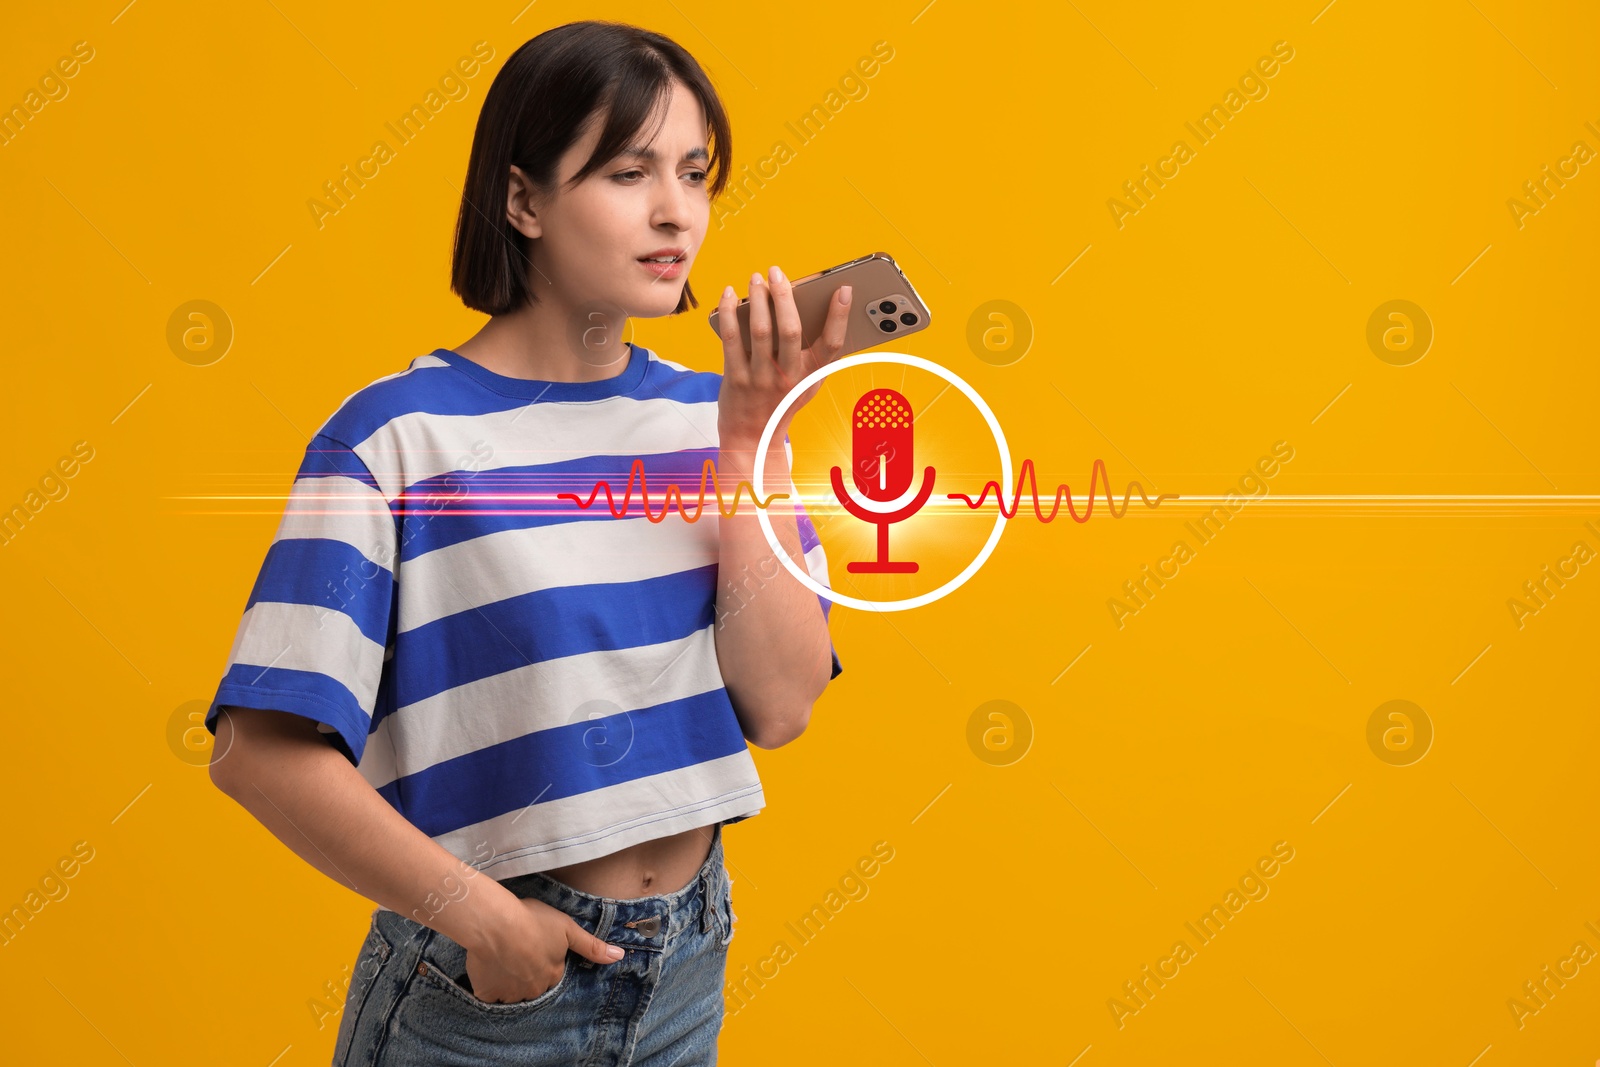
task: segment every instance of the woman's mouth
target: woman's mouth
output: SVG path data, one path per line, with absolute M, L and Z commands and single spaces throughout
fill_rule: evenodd
M 657 279 L 673 279 L 682 275 L 686 268 L 686 253 L 664 251 L 647 257 L 642 257 L 637 261 Z

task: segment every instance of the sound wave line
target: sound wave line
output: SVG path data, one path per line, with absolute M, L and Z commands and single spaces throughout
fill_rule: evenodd
M 706 499 L 706 482 L 708 472 L 716 494 L 718 510 L 723 518 L 730 518 L 736 513 L 741 495 L 746 489 L 755 507 L 765 509 L 775 500 L 788 498 L 788 493 L 772 493 L 763 502 L 749 482 L 741 480 L 736 483 L 731 510 L 724 506 L 723 493 L 713 459 L 703 461 L 698 497 L 692 518 L 685 507 L 681 490 L 675 482 L 668 485 L 663 506 L 659 516 L 651 511 L 643 458 L 636 458 L 631 466 L 621 511 L 616 509 L 610 482 L 603 480 L 597 482 L 587 501 L 582 500 L 577 493 L 559 492 L 557 498 L 570 500 L 583 510 L 591 507 L 601 490 L 605 492 L 608 508 L 613 518 L 620 518 L 628 514 L 635 474 L 639 479 L 646 517 L 653 523 L 660 524 L 672 510 L 676 498 L 678 511 L 688 523 L 699 521 Z
M 962 499 L 973 511 L 983 505 L 991 488 L 995 491 L 997 506 L 1007 519 L 1014 518 L 1020 510 L 1023 480 L 1030 482 L 1034 512 L 1041 522 L 1046 523 L 1053 521 L 1061 507 L 1062 497 L 1065 493 L 1069 513 L 1074 521 L 1081 524 L 1088 521 L 1094 510 L 1096 482 L 1104 475 L 1106 501 L 1113 518 L 1121 518 L 1130 506 L 1131 497 L 1136 489 L 1146 507 L 1158 508 L 1165 499 L 1179 499 L 1178 494 L 1159 494 L 1153 503 L 1138 481 L 1130 482 L 1124 496 L 1122 510 L 1118 512 L 1108 473 L 1103 459 L 1095 459 L 1091 474 L 1091 483 L 1087 495 L 1087 506 L 1081 518 L 1073 506 L 1071 488 L 1064 483 L 1058 486 L 1050 515 L 1046 517 L 1041 511 L 1035 472 L 1031 458 L 1024 458 L 1019 469 L 1015 494 L 1011 509 L 1007 510 L 1002 489 L 995 480 L 987 481 L 976 501 L 966 494 L 952 493 L 946 494 L 949 499 Z

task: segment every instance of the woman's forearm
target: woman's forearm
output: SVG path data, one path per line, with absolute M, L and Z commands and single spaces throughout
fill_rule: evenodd
M 517 899 L 498 882 L 455 857 L 393 809 L 342 754 L 319 736 L 314 722 L 292 713 L 229 707 L 219 715 L 211 774 L 214 782 L 306 862 L 357 893 L 429 927 L 471 949 L 483 944 L 501 924 L 499 918 Z
M 719 530 L 719 569 L 715 638 L 719 664 L 726 688 L 749 739 L 760 747 L 774 748 L 793 740 L 806 728 L 811 707 L 827 685 L 831 674 L 830 637 L 826 619 L 815 594 L 785 571 L 764 534 L 753 506 L 742 501 L 734 517 L 721 519 Z M 723 441 L 717 467 L 723 476 L 752 483 L 757 442 Z M 767 512 L 779 542 L 802 570 L 806 567 L 793 507 L 780 500 Z M 762 474 L 768 491 L 785 491 L 791 477 L 780 434 L 769 451 Z M 750 589 L 753 570 L 758 584 Z

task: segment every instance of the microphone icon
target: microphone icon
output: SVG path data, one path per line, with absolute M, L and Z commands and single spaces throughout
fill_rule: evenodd
M 933 488 L 935 467 L 925 467 L 921 489 L 913 488 L 913 411 L 905 397 L 893 389 L 876 389 L 860 395 L 853 413 L 852 447 L 853 481 L 863 500 L 855 501 L 843 482 L 841 468 L 835 465 L 830 472 L 835 495 L 853 516 L 877 526 L 877 560 L 849 561 L 846 569 L 853 573 L 915 573 L 920 566 L 914 561 L 889 561 L 888 526 L 914 516 L 928 500 Z

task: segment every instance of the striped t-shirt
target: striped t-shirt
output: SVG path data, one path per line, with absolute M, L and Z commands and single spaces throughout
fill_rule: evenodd
M 719 374 L 692 370 L 630 343 L 627 370 L 614 378 L 585 382 L 548 382 L 502 376 L 448 349 L 440 349 L 350 395 L 312 439 L 250 596 L 205 725 L 213 732 L 221 705 L 273 709 L 309 717 L 391 805 L 453 855 L 498 879 L 564 866 L 696 827 L 748 818 L 765 806 L 762 785 L 719 669 L 714 641 L 720 512 L 711 479 L 697 522 L 686 521 L 676 502 L 663 518 L 667 484 L 675 484 L 693 515 L 705 460 L 717 458 Z M 828 586 L 825 554 L 792 480 L 776 489 L 793 500 L 808 573 Z M 623 513 L 631 471 L 638 459 L 648 480 L 648 514 L 637 475 Z M 741 576 L 743 590 L 764 580 L 794 580 L 782 573 Z

